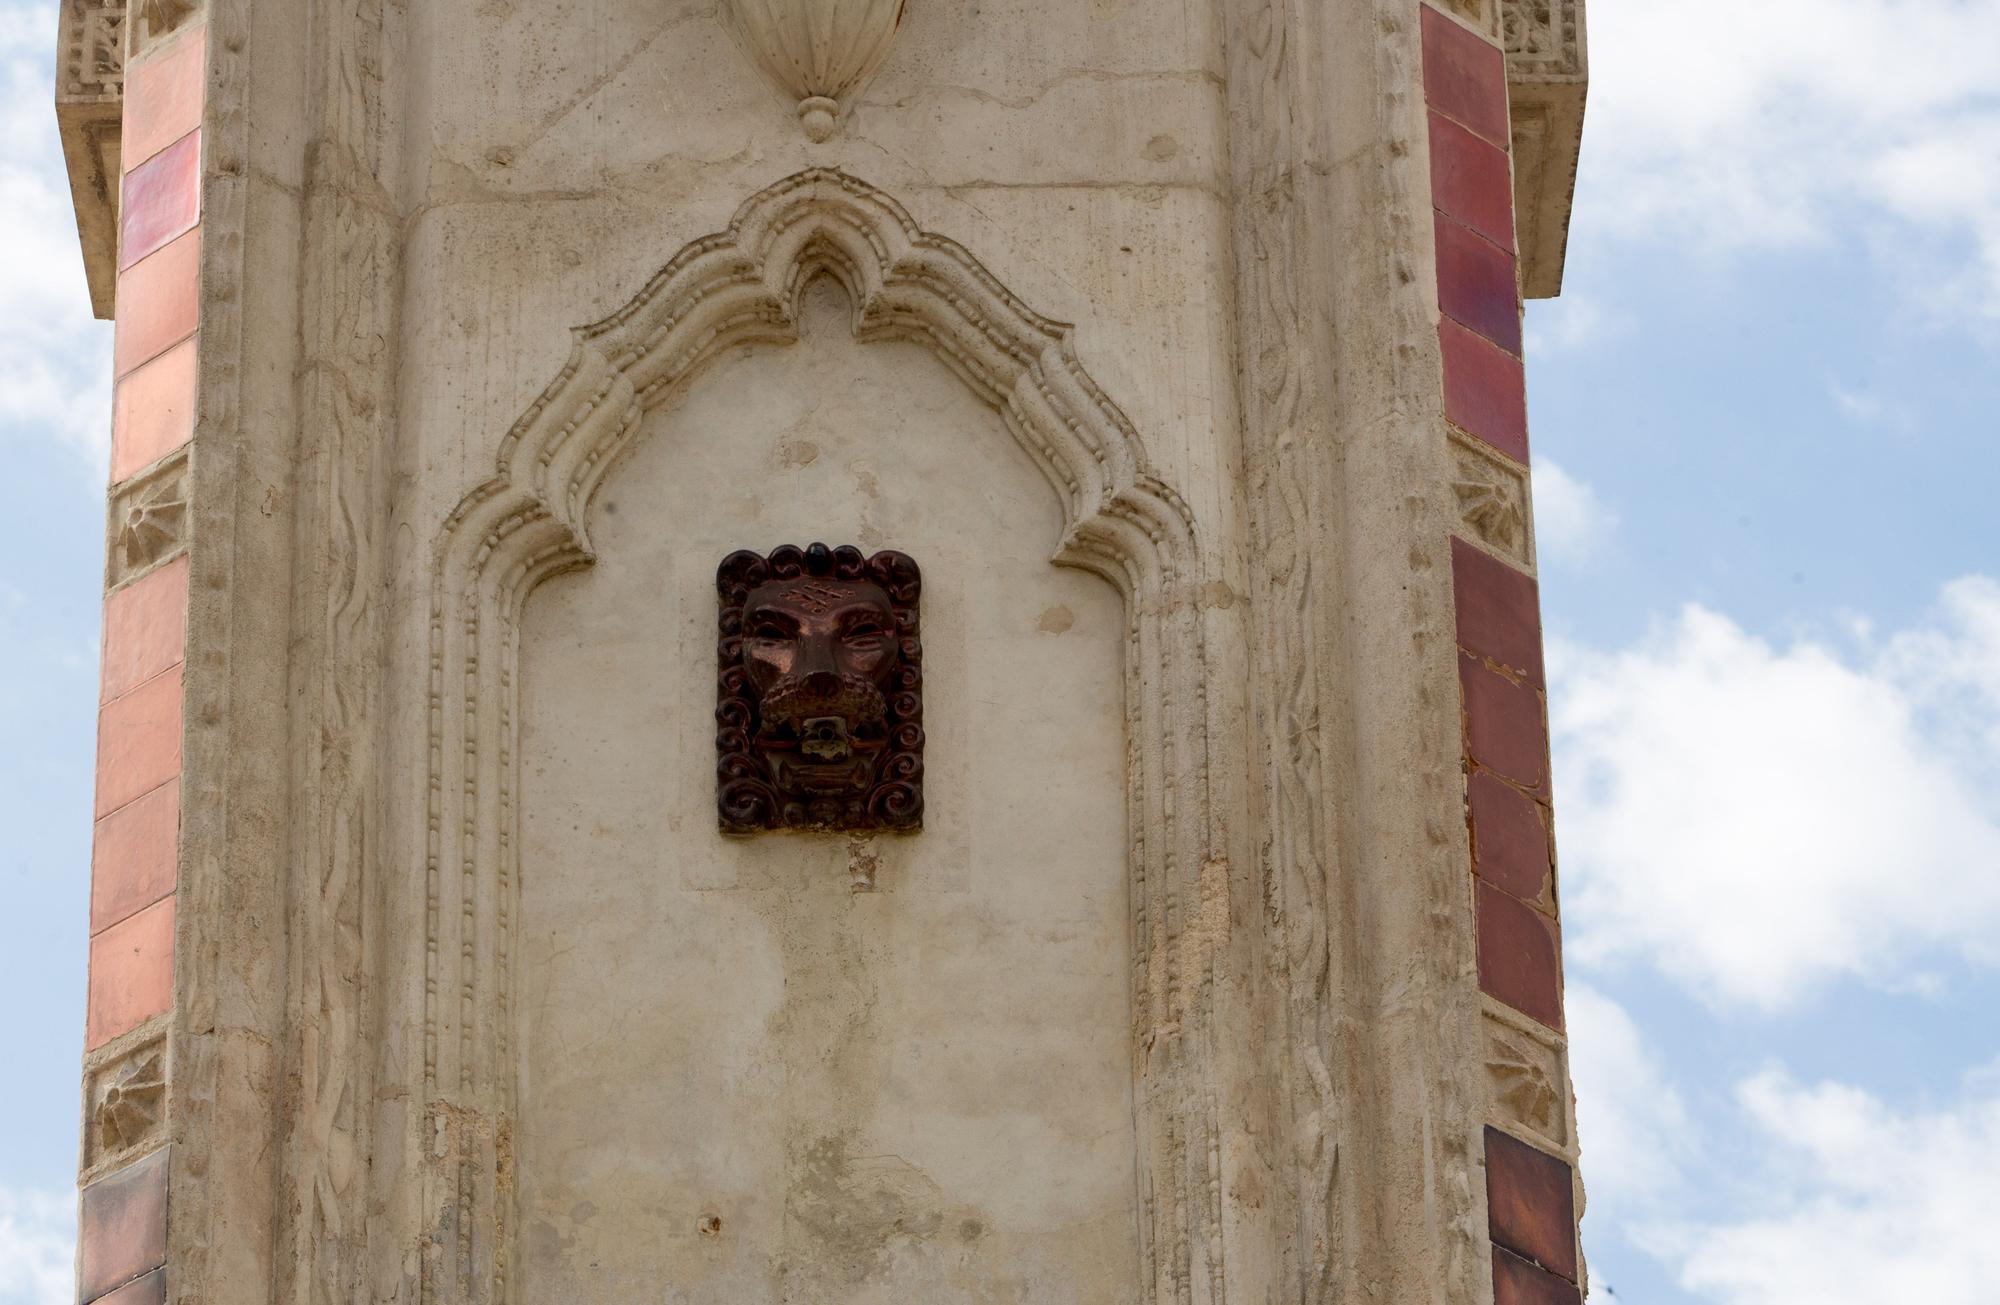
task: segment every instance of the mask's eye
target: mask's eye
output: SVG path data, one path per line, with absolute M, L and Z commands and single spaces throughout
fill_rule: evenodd
M 748 637 L 759 640 L 780 641 L 790 637 L 790 632 L 781 621 L 771 617 L 758 617 L 751 620 Z
M 849 643 L 859 646 L 871 647 L 879 645 L 886 637 L 887 631 L 882 622 L 874 618 L 866 618 L 855 622 L 848 627 L 844 636 Z

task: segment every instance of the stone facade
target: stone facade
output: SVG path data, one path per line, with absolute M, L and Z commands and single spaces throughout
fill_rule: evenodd
M 1523 209 L 1509 80 L 1548 44 L 1521 25 L 1550 6 L 1404 0 L 1010 3 L 598 0 L 579 6 L 150 0 L 127 15 L 114 450 L 83 1182 L 83 1300 L 402 1302 L 1016 1300 L 1029 1303 L 1577 1299 L 1575 1146 L 1563 1033 L 1519 310 L 1549 248 Z M 716 812 L 717 564 L 729 553 L 818 540 L 910 554 L 922 568 L 922 830 L 719 830 Z

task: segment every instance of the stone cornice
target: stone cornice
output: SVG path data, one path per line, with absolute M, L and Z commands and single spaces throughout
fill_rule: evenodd
M 1560 294 L 1581 142 L 1588 78 L 1584 0 L 1505 0 L 1501 11 L 1510 96 L 1516 215 L 1523 296 L 1548 299 Z

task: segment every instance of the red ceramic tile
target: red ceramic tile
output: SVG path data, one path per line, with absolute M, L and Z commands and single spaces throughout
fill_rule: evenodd
M 1506 149 L 1510 140 L 1508 94 L 1504 56 L 1499 47 L 1427 6 L 1421 11 L 1425 93 L 1430 107 L 1451 117 L 1494 144 Z
M 199 217 L 200 185 L 200 133 L 194 131 L 125 174 L 120 212 L 119 266 L 122 271 L 173 239 L 193 228 Z
M 1446 316 L 1439 323 L 1444 379 L 1445 412 L 1448 421 L 1506 455 L 1525 464 L 1529 457 L 1528 430 L 1523 362 L 1519 359 Z
M 1550 1273 L 1496 1246 L 1493 1251 L 1494 1305 L 1581 1305 L 1582 1298 L 1577 1284 Z
M 95 1305 L 167 1305 L 166 1271 L 162 1267 L 98 1299 Z
M 184 555 L 114 592 L 106 601 L 103 631 L 102 703 L 117 698 L 184 660 L 189 561 Z
M 1544 806 L 1495 777 L 1490 771 L 1476 771 L 1467 782 L 1467 803 L 1473 842 L 1475 872 L 1482 879 L 1509 894 L 1546 911 L 1555 911 L 1552 847 Z
M 172 1008 L 174 899 L 169 897 L 94 936 L 90 942 L 87 1011 L 86 1050 L 96 1048 Z
M 1521 318 L 1514 255 L 1443 214 L 1434 214 L 1439 302 L 1442 312 L 1515 355 L 1521 352 Z
M 1538 797 L 1548 797 L 1547 740 L 1541 692 L 1533 685 L 1509 680 L 1476 659 L 1461 653 L 1460 666 L 1467 756 L 1481 767 L 1492 770 Z
M 172 780 L 97 822 L 93 842 L 90 929 L 92 936 L 165 898 L 174 891 L 176 879 L 180 784 Z
M 114 372 L 120 378 L 194 334 L 198 321 L 200 232 L 198 228 L 178 238 L 120 274 L 117 291 L 117 317 L 114 335 Z
M 1538 584 L 1533 578 L 1456 537 L 1452 542 L 1455 603 L 1459 645 L 1473 654 L 1500 665 L 1530 684 L 1542 686 L 1544 676 Z
M 1429 137 L 1434 206 L 1504 248 L 1514 250 L 1514 198 L 1509 153 L 1433 110 L 1429 115 Z
M 164 1265 L 167 1227 L 168 1153 L 162 1150 L 83 1188 L 79 1200 L 78 1297 L 82 1302 L 92 1302 Z
M 200 125 L 203 104 L 205 68 L 205 30 L 198 29 L 167 46 L 126 66 L 122 137 L 123 167 L 130 172 Z
M 114 405 L 111 481 L 116 485 L 184 445 L 192 434 L 196 385 L 197 341 L 190 338 L 133 371 L 117 384 Z
M 1572 1169 L 1567 1163 L 1490 1126 L 1485 1130 L 1490 1233 L 1494 1245 L 1574 1283 L 1578 1268 Z
M 102 707 L 100 714 L 95 815 L 100 820 L 180 774 L 182 674 L 177 666 Z
M 1477 965 L 1481 990 L 1554 1030 L 1563 1028 L 1559 926 L 1551 919 L 1487 883 L 1476 883 Z

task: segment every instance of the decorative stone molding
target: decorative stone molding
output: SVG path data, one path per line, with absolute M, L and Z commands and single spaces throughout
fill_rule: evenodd
M 1497 39 L 1499 10 L 1503 0 L 1439 0 L 1445 8 L 1488 37 Z
M 109 319 L 114 312 L 121 163 L 120 147 L 125 55 L 126 0 L 64 0 L 60 12 L 56 104 L 58 126 L 67 169 L 92 308 L 98 318 Z
M 1201 597 L 1212 576 L 1185 501 L 1153 475 L 1136 429 L 1080 366 L 1068 326 L 1033 313 L 954 240 L 924 230 L 889 196 L 840 171 L 813 169 L 782 180 L 744 203 L 727 229 L 691 242 L 622 310 L 579 331 L 564 369 L 500 443 L 494 475 L 469 490 L 442 525 L 433 548 L 430 623 L 423 1068 L 428 1156 L 422 1299 L 506 1301 L 513 1250 L 513 1125 L 517 1067 L 509 1031 L 519 869 L 517 652 L 522 604 L 544 579 L 593 564 L 587 516 L 598 487 L 640 430 L 642 415 L 720 353 L 748 343 L 793 343 L 801 294 L 817 275 L 833 276 L 855 304 L 855 335 L 863 342 L 906 340 L 930 346 L 996 413 L 1056 490 L 1064 516 L 1052 561 L 1096 573 L 1120 591 L 1129 614 L 1126 691 L 1136 1130 L 1144 1294 L 1147 1300 L 1224 1301 L 1223 1190 L 1214 1177 L 1223 1097 L 1210 1027 L 1220 956 L 1212 913 L 1227 910 L 1226 814 L 1211 795 L 1211 718 Z
M 116 1046 L 86 1077 L 86 1104 L 84 1134 L 84 1178 L 122 1165 L 165 1141 L 167 1116 L 167 1045 L 164 1029 L 156 1026 L 133 1044 Z
M 1509 81 L 1517 229 L 1523 295 L 1530 298 L 1550 298 L 1560 294 L 1569 224 L 1579 159 L 1588 79 L 1584 0 L 1505 0 L 1502 12 Z
M 137 58 L 168 37 L 200 21 L 204 8 L 202 0 L 128 0 L 131 8 L 131 26 L 128 45 L 128 57 Z
M 107 588 L 116 588 L 185 551 L 187 541 L 188 461 L 185 450 L 117 488 L 111 501 L 107 555 Z
M 1521 1134 L 1561 1153 L 1569 1154 L 1571 1142 L 1567 1080 L 1562 1039 L 1534 1026 L 1496 1002 L 1488 1005 L 1484 1020 L 1484 1063 L 1493 1121 L 1509 1131 Z
M 799 117 L 806 134 L 817 143 L 829 139 L 836 129 L 842 103 L 869 81 L 884 61 L 901 22 L 905 0 L 728 0 L 727 8 L 735 31 L 756 63 L 776 85 L 796 99 Z
M 1473 441 L 1453 434 L 1451 443 L 1454 466 L 1453 486 L 1462 527 L 1468 538 L 1523 568 L 1532 568 L 1528 526 L 1528 494 L 1526 478 L 1520 469 Z

